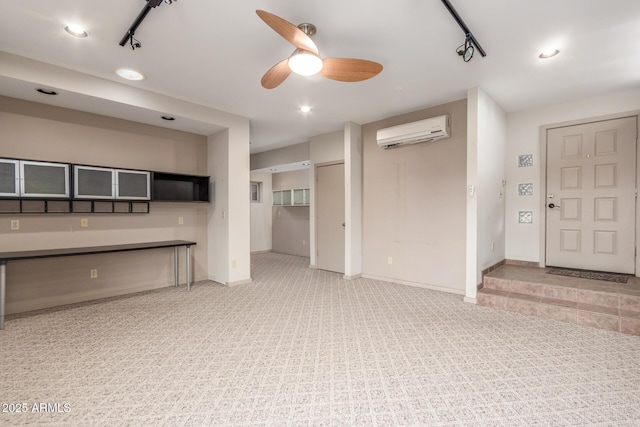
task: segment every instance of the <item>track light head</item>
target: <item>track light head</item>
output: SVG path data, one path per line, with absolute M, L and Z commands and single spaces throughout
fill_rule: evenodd
M 474 52 L 474 47 L 470 36 L 468 34 L 465 40 L 465 43 L 457 48 L 456 51 L 462 58 L 464 62 L 468 62 L 472 59 Z

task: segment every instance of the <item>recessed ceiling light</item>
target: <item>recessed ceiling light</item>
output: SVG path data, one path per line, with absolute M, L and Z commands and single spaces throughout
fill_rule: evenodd
M 55 91 L 41 88 L 36 89 L 36 91 L 42 94 L 49 95 L 57 95 L 57 91 L 56 93 Z
M 162 119 L 168 121 L 174 121 L 175 119 L 174 117 L 170 116 L 161 116 Z
M 539 56 L 540 59 L 546 59 L 551 58 L 559 54 L 560 51 L 558 49 L 552 48 L 554 49 L 547 49 L 541 52 Z
M 301 112 L 306 113 L 310 112 L 311 111 L 311 107 L 309 106 L 301 106 L 300 109 Z
M 143 74 L 135 70 L 127 68 L 120 68 L 115 71 L 118 76 L 128 80 L 139 81 L 144 79 L 145 77 Z
M 83 38 L 88 36 L 88 33 L 83 27 L 76 24 L 70 24 L 64 27 L 64 28 L 66 32 L 73 36 Z

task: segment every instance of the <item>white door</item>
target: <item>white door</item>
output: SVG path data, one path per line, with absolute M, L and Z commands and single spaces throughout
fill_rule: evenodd
M 345 214 L 344 163 L 325 166 L 319 166 L 316 170 L 316 243 L 317 247 L 316 262 L 317 268 L 336 272 L 344 273 L 345 265 Z
M 633 274 L 635 270 L 635 202 L 637 118 L 632 117 L 550 129 L 547 135 L 546 265 L 553 266 Z

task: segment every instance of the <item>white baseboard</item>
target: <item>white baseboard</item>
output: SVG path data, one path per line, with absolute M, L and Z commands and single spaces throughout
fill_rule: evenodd
M 6 303 L 6 315 L 23 313 L 33 311 L 98 300 L 108 298 L 135 294 L 141 292 L 170 287 L 175 287 L 175 283 L 172 281 L 163 283 L 150 283 L 138 286 L 128 286 L 103 290 L 97 289 L 89 289 L 85 291 L 71 294 L 65 294 L 57 296 L 31 299 L 26 301 L 10 302 Z M 192 286 L 197 282 L 209 279 L 206 277 L 195 277 L 191 284 Z M 186 289 L 186 283 L 179 283 L 180 288 Z
M 348 276 L 350 275 L 344 275 L 343 278 L 347 280 L 353 280 L 358 279 L 362 277 L 362 274 L 358 274 L 354 275 Z
M 86 292 L 76 293 L 69 295 L 31 299 L 27 301 L 23 301 L 6 304 L 6 313 L 9 315 L 44 309 L 85 302 L 143 292 L 168 287 L 174 287 L 174 283 L 164 283 L 162 284 L 150 284 L 146 286 L 119 288 L 102 291 L 94 289 Z
M 468 297 L 465 296 L 463 300 L 464 302 L 472 304 L 477 304 L 477 300 L 476 298 L 472 298 Z
M 361 277 L 376 280 L 384 281 L 392 283 L 410 286 L 417 287 L 450 293 L 461 295 L 466 295 L 464 290 L 455 289 L 438 285 L 427 284 L 408 281 L 401 280 L 385 277 L 374 276 L 365 274 L 362 274 Z
M 246 279 L 238 281 L 232 282 L 228 282 L 224 284 L 225 286 L 230 287 L 246 284 L 248 284 L 252 282 L 252 279 L 250 278 L 248 279 Z

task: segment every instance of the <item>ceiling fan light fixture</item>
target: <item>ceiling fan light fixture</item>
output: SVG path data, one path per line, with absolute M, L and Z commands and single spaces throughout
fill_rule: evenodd
M 299 49 L 298 48 L 291 56 L 288 61 L 289 68 L 295 73 L 304 76 L 311 76 L 316 74 L 323 69 L 322 59 L 318 56 L 310 52 Z

